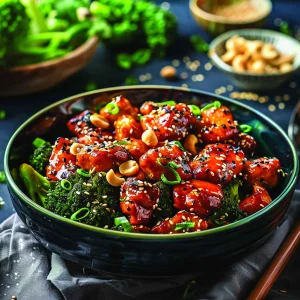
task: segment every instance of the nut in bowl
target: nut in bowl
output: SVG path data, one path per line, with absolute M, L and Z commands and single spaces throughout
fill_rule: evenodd
M 222 34 L 211 42 L 209 52 L 209 56 L 217 67 L 229 75 L 237 87 L 249 90 L 268 90 L 276 88 L 282 84 L 292 76 L 300 68 L 300 45 L 298 41 L 286 35 L 274 31 L 259 29 L 246 29 L 242 30 L 235 30 Z

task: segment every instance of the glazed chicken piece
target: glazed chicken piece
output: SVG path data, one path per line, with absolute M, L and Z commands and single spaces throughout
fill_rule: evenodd
M 149 150 L 139 158 L 139 165 L 146 175 L 148 177 L 152 180 L 160 180 L 163 173 L 168 180 L 174 180 L 175 178 L 173 174 L 169 169 L 170 168 L 160 166 L 157 160 L 164 166 L 167 166 L 167 162 L 173 162 L 180 167 L 176 169 L 182 180 L 186 180 L 192 178 L 192 173 L 189 164 L 189 158 L 187 152 L 182 151 L 176 144 L 169 144 L 153 149 Z
M 207 145 L 205 147 L 194 159 L 190 164 L 191 169 L 193 174 L 193 178 L 200 180 L 208 181 L 217 184 L 223 185 L 229 182 L 233 178 L 239 175 L 241 175 L 244 168 L 245 158 L 244 152 L 231 145 L 218 143 L 217 144 Z
M 167 140 L 171 141 L 176 140 L 180 140 L 186 136 L 193 125 L 196 121 L 195 116 L 191 112 L 188 106 L 182 103 L 180 103 L 173 106 L 167 105 L 163 106 L 159 106 L 156 110 L 152 110 L 150 114 L 144 115 L 141 120 L 141 125 L 143 130 L 152 129 L 155 133 L 159 141 L 163 141 Z
M 94 114 L 94 112 L 90 110 L 86 110 L 81 113 L 77 115 L 72 118 L 67 122 L 67 126 L 71 133 L 78 137 L 84 136 L 84 135 L 88 133 L 88 129 L 98 129 L 91 123 L 90 118 L 90 116 Z
M 272 200 L 269 194 L 266 189 L 260 186 L 255 185 L 253 188 L 253 194 L 248 197 L 242 201 L 240 202 L 239 206 L 242 211 L 243 211 L 248 215 L 254 214 L 256 212 L 260 210 L 266 206 L 271 203 Z
M 109 145 L 103 144 L 98 145 L 93 145 L 84 147 L 80 149 L 76 156 L 76 162 L 78 166 L 85 170 L 93 170 L 93 172 L 98 172 L 102 171 L 106 172 L 112 169 L 117 170 L 120 164 L 130 159 L 131 159 L 129 152 L 119 145 L 107 144 Z
M 235 136 L 231 139 L 225 141 L 225 143 L 233 145 L 240 148 L 243 151 L 246 156 L 253 156 L 254 154 L 254 152 L 257 146 L 255 139 L 251 136 L 245 133 L 241 132 L 236 136 Z
M 201 217 L 206 217 L 219 208 L 221 204 L 224 197 L 222 190 L 222 188 L 218 185 L 204 181 L 196 180 L 192 180 L 185 183 L 174 186 L 173 191 L 174 206 L 179 210 L 184 210 L 195 213 Z
M 180 211 L 176 213 L 174 217 L 165 219 L 152 228 L 151 232 L 154 233 L 160 234 L 189 232 L 206 230 L 209 226 L 208 221 L 203 219 L 196 215 L 196 214 L 184 211 Z M 189 224 L 192 226 L 192 227 L 175 230 L 176 228 L 176 224 L 184 223 L 186 222 L 193 222 Z
M 245 169 L 246 173 L 245 178 L 250 185 L 257 185 L 267 188 L 265 189 L 270 189 L 275 188 L 279 180 L 279 173 L 282 172 L 280 168 L 281 168 L 279 160 L 276 158 L 269 158 L 263 157 L 256 159 L 247 161 L 245 165 Z
M 108 109 L 106 106 L 101 109 L 100 114 L 108 120 L 112 125 L 120 116 L 125 115 L 129 115 L 133 117 L 136 120 L 137 116 L 138 109 L 133 107 L 130 102 L 126 98 L 122 96 L 118 96 L 118 97 L 112 99 L 111 103 L 117 107 L 118 108 L 118 112 L 114 114 L 110 113 L 111 109 Z
M 130 224 L 134 225 L 147 224 L 152 215 L 153 211 L 156 207 L 156 205 L 159 201 L 160 191 L 158 187 L 149 183 L 146 181 L 138 180 L 134 178 L 130 178 L 125 181 L 121 187 L 120 196 L 120 206 L 123 213 L 129 215 Z
M 127 138 L 131 138 L 140 139 L 142 134 L 142 131 L 140 123 L 135 120 L 131 115 L 122 115 L 116 120 L 114 124 L 115 130 L 116 140 L 121 140 Z
M 158 108 L 158 104 L 157 106 L 154 102 L 150 101 L 145 101 L 147 102 L 144 102 L 140 108 L 140 113 L 143 115 L 147 115 L 149 114 L 154 110 Z
M 76 156 L 70 153 L 70 147 L 71 143 L 69 139 L 64 138 L 60 137 L 56 141 L 51 155 L 49 160 L 49 164 L 46 170 L 46 176 L 50 179 L 55 181 L 64 179 L 68 177 L 72 173 L 76 171 Z
M 213 143 L 224 142 L 225 140 L 232 139 L 238 135 L 239 131 L 236 123 L 230 110 L 226 106 L 222 106 L 219 108 L 213 107 L 203 111 L 201 114 L 201 119 L 197 122 L 195 126 L 198 138 L 199 138 L 199 142 L 207 144 Z
M 93 129 L 88 129 L 86 134 L 79 137 L 77 142 L 81 144 L 87 145 L 91 145 L 95 143 L 97 144 L 105 142 L 107 142 L 115 140 L 115 136 L 112 133 L 108 132 L 102 131 L 98 128 Z
M 128 139 L 125 139 L 119 142 L 122 143 L 122 147 L 128 151 L 133 158 L 137 161 L 138 161 L 141 156 L 149 150 L 148 146 L 139 139 L 132 138 Z

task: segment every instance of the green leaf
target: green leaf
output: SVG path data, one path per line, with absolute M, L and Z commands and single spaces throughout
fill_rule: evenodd
M 201 53 L 207 53 L 208 49 L 209 51 L 209 46 L 201 37 L 196 35 L 192 35 L 190 38 L 190 42 L 193 46 L 195 50 Z
M 117 65 L 122 68 L 125 69 L 130 69 L 132 67 L 132 63 L 131 56 L 129 54 L 125 53 L 121 53 L 117 55 Z
M 150 60 L 152 52 L 150 49 L 140 49 L 133 53 L 132 57 L 131 58 L 133 63 L 137 64 L 138 65 L 143 65 L 147 63 Z

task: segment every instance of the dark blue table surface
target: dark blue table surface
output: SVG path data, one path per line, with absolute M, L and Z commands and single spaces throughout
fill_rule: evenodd
M 7 113 L 7 118 L 0 121 L 0 170 L 3 169 L 3 158 L 6 145 L 14 131 L 30 116 L 44 107 L 56 101 L 78 93 L 84 92 L 87 84 L 93 81 L 100 88 L 123 85 L 127 76 L 132 75 L 138 78 L 140 84 L 147 84 L 170 85 L 168 81 L 160 77 L 159 72 L 162 67 L 173 63 L 177 59 L 180 63 L 177 69 L 179 75 L 185 72 L 189 76 L 185 79 L 179 79 L 170 84 L 176 86 L 185 86 L 211 92 L 220 91 L 221 86 L 229 90 L 222 94 L 228 96 L 234 91 L 239 91 L 234 87 L 231 91 L 231 83 L 224 73 L 214 67 L 209 71 L 205 69 L 205 64 L 210 61 L 205 54 L 197 53 L 190 45 L 188 39 L 191 34 L 199 34 L 209 42 L 212 38 L 198 26 L 191 16 L 188 6 L 188 1 L 169 1 L 170 9 L 177 17 L 179 24 L 179 37 L 165 58 L 153 60 L 145 66 L 136 68 L 130 71 L 121 70 L 115 65 L 114 56 L 106 49 L 100 46 L 92 61 L 81 71 L 51 90 L 28 96 L 9 98 L 0 98 L 0 109 L 4 109 Z M 258 101 L 240 100 L 266 114 L 279 124 L 286 130 L 292 110 L 299 99 L 300 91 L 300 73 L 277 90 L 259 94 L 268 97 L 268 101 L 260 104 Z M 273 10 L 266 23 L 266 28 L 278 30 L 275 25 L 280 19 L 288 21 L 292 28 L 300 35 L 300 24 L 299 20 L 300 6 L 300 1 L 273 1 Z M 5 184 L 0 184 L 0 195 L 6 203 L 0 210 L 0 223 L 14 212 Z M 200 61 L 200 67 L 195 71 L 188 70 L 184 62 L 188 58 L 192 61 Z M 205 77 L 203 81 L 194 81 L 197 74 L 201 74 Z M 157 1 L 158 5 L 164 1 Z

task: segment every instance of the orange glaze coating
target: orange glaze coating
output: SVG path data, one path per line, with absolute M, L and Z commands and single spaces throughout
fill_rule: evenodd
M 216 144 L 206 145 L 204 149 L 196 156 L 190 164 L 193 173 L 193 177 L 196 179 L 203 180 L 218 184 L 225 184 L 238 175 L 240 175 L 243 170 L 245 161 L 245 156 L 243 152 L 237 148 L 231 145 L 218 143 Z
M 86 110 L 81 113 L 77 115 L 72 118 L 67 122 L 67 126 L 71 133 L 72 133 L 78 137 L 84 136 L 88 133 L 88 129 L 97 129 L 90 121 L 90 117 L 94 112 L 90 110 Z
M 116 139 L 119 140 L 132 137 L 133 138 L 140 139 L 142 134 L 142 131 L 140 123 L 136 121 L 136 119 L 130 115 L 123 115 L 119 117 L 118 118 L 114 123 Z
M 69 139 L 63 138 L 61 137 L 56 140 L 51 156 L 49 160 L 49 164 L 46 170 L 46 175 L 49 179 L 54 180 L 61 180 L 67 178 L 70 174 L 76 170 L 76 156 L 70 153 L 70 147 L 71 143 Z
M 150 101 L 145 101 L 147 102 L 144 102 L 140 108 L 140 111 L 142 115 L 146 115 L 151 113 L 154 109 L 158 108 L 158 105 L 155 105 L 155 103 Z
M 182 103 L 175 106 L 165 105 L 167 106 L 159 106 L 156 110 L 152 110 L 150 114 L 144 115 L 141 120 L 141 125 L 143 130 L 152 129 L 155 133 L 159 141 L 163 141 L 167 140 L 171 141 L 175 140 L 179 140 L 185 137 L 196 121 L 195 116 L 191 112 L 188 106 Z
M 124 214 L 129 215 L 130 224 L 137 225 L 143 224 L 147 224 L 159 200 L 160 192 L 158 188 L 154 185 L 148 182 L 135 179 L 136 178 L 130 178 L 125 181 L 121 187 L 120 196 L 121 201 L 120 205 L 121 209 Z
M 102 171 L 106 172 L 112 169 L 117 170 L 120 164 L 130 159 L 130 155 L 128 151 L 123 148 L 122 146 L 110 144 L 106 146 L 103 144 L 95 145 L 87 146 L 81 149 L 78 153 L 76 157 L 76 162 L 78 166 L 85 170 L 93 170 L 93 172 L 97 172 Z
M 269 194 L 266 189 L 260 186 L 255 185 L 253 188 L 253 193 L 245 199 L 244 200 L 240 202 L 239 206 L 241 210 L 247 213 L 247 215 L 250 215 L 260 210 L 269 204 L 272 200 Z
M 270 189 L 274 188 L 277 184 L 279 179 L 280 165 L 280 161 L 276 158 L 268 158 L 265 157 L 247 161 L 245 165 L 246 174 L 245 176 L 249 184 L 254 185 L 258 185 Z
M 209 228 L 209 224 L 207 220 L 201 218 L 197 215 L 196 214 L 184 211 L 180 211 L 176 213 L 174 217 L 161 221 L 161 222 L 152 228 L 151 232 L 160 234 L 175 233 L 177 233 L 199 231 L 205 230 Z M 184 222 L 194 222 L 195 224 L 194 228 L 189 228 L 185 229 L 175 230 L 176 226 L 176 224 L 182 223 Z
M 241 132 L 238 135 L 231 139 L 225 141 L 225 143 L 234 145 L 234 146 L 238 147 L 243 151 L 246 156 L 253 156 L 254 152 L 256 149 L 257 145 L 255 139 L 251 136 L 245 133 Z
M 139 139 L 131 138 L 129 139 L 125 139 L 122 141 L 128 142 L 121 146 L 125 149 L 126 149 L 135 160 L 138 161 L 141 156 L 149 150 L 149 147 Z
M 86 145 L 90 145 L 96 143 L 101 143 L 105 141 L 111 141 L 115 140 L 115 136 L 112 133 L 108 132 L 102 131 L 98 128 L 93 129 L 95 130 L 89 129 L 87 133 L 87 134 L 84 135 L 79 137 L 77 142 Z
M 134 118 L 137 118 L 137 113 L 138 109 L 133 107 L 129 101 L 129 100 L 122 96 L 118 96 L 114 98 L 113 98 L 111 102 L 117 105 L 119 109 L 119 111 L 117 114 L 113 114 L 109 113 L 109 110 L 105 107 L 102 108 L 100 112 L 100 114 L 106 118 L 112 125 L 120 116 L 125 115 L 130 115 Z
M 221 187 L 218 185 L 204 181 L 196 180 L 192 180 L 185 183 L 180 184 L 173 187 L 173 193 L 174 205 L 176 209 L 189 211 L 193 212 L 202 217 L 206 217 L 218 208 L 219 208 L 221 204 L 224 197 Z
M 164 173 L 167 179 L 174 180 L 174 176 L 169 169 L 161 166 L 156 162 L 159 158 L 162 165 L 167 165 L 168 162 L 173 162 L 180 166 L 178 169 L 176 169 L 182 180 L 186 180 L 191 178 L 192 176 L 191 170 L 189 164 L 189 157 L 187 153 L 182 151 L 177 145 L 166 144 L 166 145 L 153 149 L 151 149 L 144 154 L 140 157 L 139 162 L 140 167 L 148 177 L 152 180 L 161 180 L 161 175 Z

